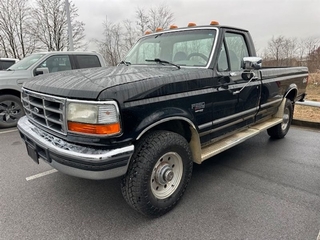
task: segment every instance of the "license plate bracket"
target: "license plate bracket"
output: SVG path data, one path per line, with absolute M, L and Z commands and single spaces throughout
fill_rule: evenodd
M 26 143 L 26 146 L 28 154 L 32 159 L 34 161 L 38 164 L 39 164 L 39 156 L 37 152 L 35 147 L 28 143 Z

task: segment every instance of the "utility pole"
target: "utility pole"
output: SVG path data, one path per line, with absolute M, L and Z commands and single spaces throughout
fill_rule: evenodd
M 68 27 L 68 33 L 69 45 L 69 49 L 67 50 L 72 51 L 74 50 L 73 44 L 72 29 L 70 16 L 69 5 L 70 5 L 68 0 L 65 0 L 66 13 L 67 17 Z

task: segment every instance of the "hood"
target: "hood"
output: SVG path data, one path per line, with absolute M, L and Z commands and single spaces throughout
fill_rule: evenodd
M 38 77 L 30 81 L 26 82 L 23 86 L 28 89 L 39 92 L 63 97 L 83 99 L 97 99 L 99 95 L 102 91 L 112 87 L 118 86 L 130 83 L 139 82 L 147 80 L 155 80 L 158 82 L 162 79 L 175 79 L 179 76 L 185 75 L 189 72 L 199 71 L 199 69 L 178 69 L 174 67 L 133 66 L 128 66 L 120 65 L 122 66 L 112 67 L 96 68 L 66 71 L 60 73 L 48 74 Z M 186 76 L 181 78 L 186 79 Z

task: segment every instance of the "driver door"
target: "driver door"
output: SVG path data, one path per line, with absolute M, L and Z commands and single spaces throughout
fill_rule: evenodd
M 223 87 L 220 87 L 214 95 L 213 106 L 213 138 L 218 138 L 234 131 L 245 127 L 251 124 L 255 121 L 255 116 L 258 110 L 261 85 L 261 81 L 252 81 L 248 83 L 249 80 L 243 80 L 241 76 L 243 70 L 241 67 L 241 62 L 243 58 L 249 56 L 248 48 L 245 40 L 245 36 L 237 32 L 224 32 L 224 38 L 218 59 L 217 70 L 221 82 L 224 82 Z

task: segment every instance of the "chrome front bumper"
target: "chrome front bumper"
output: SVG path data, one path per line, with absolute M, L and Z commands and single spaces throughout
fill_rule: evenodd
M 134 150 L 134 146 L 132 145 L 116 149 L 107 150 L 83 146 L 69 143 L 46 132 L 35 126 L 29 122 L 26 116 L 23 116 L 18 122 L 17 126 L 21 136 L 25 142 L 30 157 L 32 157 L 34 161 L 38 162 L 40 157 L 42 159 L 54 168 L 66 174 L 82 178 L 97 180 L 107 179 L 117 177 L 125 174 L 127 170 L 131 156 Z

